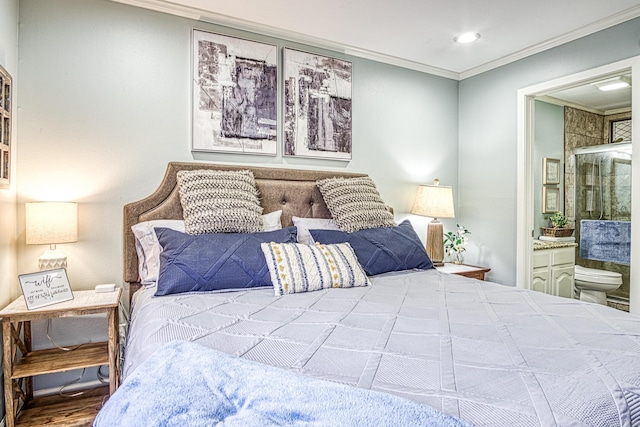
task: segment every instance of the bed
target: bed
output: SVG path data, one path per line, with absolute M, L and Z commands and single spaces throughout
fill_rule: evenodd
M 172 342 L 188 341 L 243 360 L 286 373 L 396 397 L 478 426 L 550 426 L 554 425 L 627 426 L 640 425 L 640 318 L 606 307 L 448 274 L 424 266 L 368 275 L 366 286 L 332 288 L 275 296 L 273 287 L 259 286 L 207 292 L 183 292 L 158 296 L 153 283 L 141 285 L 133 225 L 153 220 L 181 220 L 183 216 L 175 175 L 184 170 L 252 170 L 265 213 L 280 211 L 282 227 L 291 226 L 293 217 L 327 219 L 332 216 L 315 182 L 337 175 L 348 179 L 367 176 L 359 174 L 190 163 L 170 163 L 159 189 L 149 197 L 124 207 L 124 277 L 134 291 L 123 369 L 123 385 L 145 369 L 145 364 Z M 110 410 L 132 400 L 117 391 L 104 408 Z M 317 234 L 331 239 L 332 230 Z M 374 269 L 381 265 L 380 259 L 369 266 Z

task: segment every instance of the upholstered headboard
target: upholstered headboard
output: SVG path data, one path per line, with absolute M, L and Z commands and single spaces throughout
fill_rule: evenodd
M 124 270 L 124 281 L 131 283 L 138 283 L 138 259 L 135 247 L 135 239 L 131 227 L 140 222 L 158 219 L 184 219 L 178 193 L 176 173 L 181 170 L 215 169 L 220 170 L 249 170 L 253 172 L 260 195 L 261 203 L 265 214 L 282 209 L 282 226 L 290 226 L 292 216 L 315 218 L 331 218 L 330 214 L 315 183 L 319 179 L 341 176 L 346 177 L 361 177 L 365 174 L 259 167 L 222 165 L 211 164 L 171 162 L 159 187 L 153 194 L 139 201 L 133 202 L 124 206 L 123 240 Z

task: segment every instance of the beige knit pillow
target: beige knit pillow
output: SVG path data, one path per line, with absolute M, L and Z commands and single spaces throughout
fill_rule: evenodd
M 332 216 L 339 228 L 346 232 L 353 232 L 364 229 L 396 226 L 393 216 L 382 199 L 373 181 L 368 177 L 345 178 L 337 177 L 317 181 L 317 185 Z
M 207 170 L 195 170 L 191 171 L 178 171 L 177 176 L 178 189 L 185 222 L 185 231 L 190 234 L 220 233 L 231 232 L 249 233 L 263 231 L 263 224 L 260 215 L 263 210 L 259 203 L 258 192 L 252 172 L 247 170 L 235 171 Z

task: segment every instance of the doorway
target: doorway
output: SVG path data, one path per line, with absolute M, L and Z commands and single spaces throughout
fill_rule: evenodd
M 533 240 L 535 236 L 534 200 L 537 189 L 534 185 L 534 173 L 539 165 L 534 162 L 534 141 L 535 107 L 536 100 L 544 99 L 551 94 L 562 92 L 599 81 L 627 74 L 632 76 L 632 80 L 639 83 L 632 87 L 632 105 L 640 105 L 640 88 L 637 87 L 640 82 L 640 57 L 634 57 L 626 60 L 518 90 L 518 133 L 517 234 L 517 258 L 516 275 L 518 287 L 528 288 L 532 278 Z M 640 240 L 636 239 L 631 246 L 630 291 L 630 312 L 640 315 Z M 640 189 L 640 162 L 633 161 L 632 186 Z M 632 203 L 632 221 L 640 225 L 640 201 L 637 197 Z M 633 135 L 640 135 L 640 122 L 632 119 Z M 633 157 L 638 157 L 636 148 Z M 634 253 L 637 261 L 633 263 Z

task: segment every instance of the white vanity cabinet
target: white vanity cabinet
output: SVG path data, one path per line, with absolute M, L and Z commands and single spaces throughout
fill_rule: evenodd
M 575 245 L 564 247 L 555 247 L 549 244 L 547 248 L 535 248 L 533 255 L 533 268 L 531 289 L 553 295 L 562 297 L 573 298 L 574 290 Z

